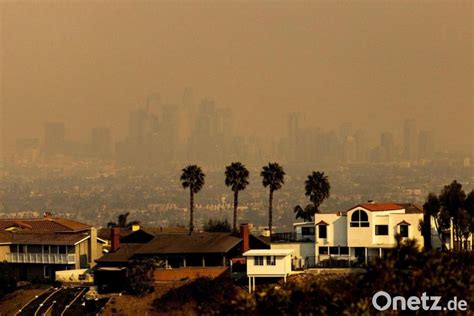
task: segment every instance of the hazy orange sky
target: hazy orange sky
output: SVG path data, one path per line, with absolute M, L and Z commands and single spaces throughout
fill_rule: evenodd
M 399 132 L 404 118 L 416 117 L 420 128 L 434 128 L 439 140 L 456 148 L 472 146 L 474 135 L 472 124 L 473 116 L 472 1 L 400 1 L 304 2 L 282 1 L 276 2 L 238 1 L 227 3 L 204 1 L 181 2 L 138 1 L 2 1 L 0 5 L 1 15 L 1 125 L 5 142 L 10 145 L 17 137 L 42 137 L 44 121 L 66 121 L 67 137 L 85 138 L 93 126 L 110 126 L 116 138 L 124 137 L 128 128 L 127 116 L 130 109 L 143 105 L 148 94 L 159 93 L 166 102 L 178 102 L 184 86 L 191 86 L 197 97 L 212 97 L 220 105 L 233 107 L 238 128 L 246 134 L 269 135 L 275 132 L 279 135 L 286 131 L 286 113 L 290 111 L 306 112 L 307 124 L 329 128 L 337 127 L 344 122 L 351 122 L 355 128 L 365 128 L 374 133 L 383 130 Z

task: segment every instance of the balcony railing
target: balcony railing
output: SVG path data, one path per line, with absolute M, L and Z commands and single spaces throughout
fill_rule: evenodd
M 290 232 L 283 232 L 281 233 L 275 233 L 271 235 L 271 242 L 314 242 L 316 236 L 312 235 L 304 235 L 300 233 Z
M 75 264 L 75 254 L 54 254 L 32 253 L 9 253 L 7 257 L 9 262 L 14 263 L 29 263 L 50 264 Z

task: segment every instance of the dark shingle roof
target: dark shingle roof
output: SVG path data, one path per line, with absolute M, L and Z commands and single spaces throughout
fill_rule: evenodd
M 226 253 L 236 246 L 241 242 L 241 238 L 233 236 L 229 233 L 195 233 L 191 234 L 157 234 L 154 239 L 141 247 L 136 253 L 139 254 L 168 254 L 191 253 Z
M 415 204 L 411 203 L 397 203 L 404 208 L 406 213 L 423 213 L 423 209 L 419 206 Z
M 115 252 L 111 252 L 104 255 L 100 258 L 95 261 L 97 262 L 112 262 L 123 263 L 128 262 L 138 249 L 144 245 L 142 244 L 121 244 L 120 248 Z
M 63 233 L 65 234 L 58 233 L 40 232 L 22 231 L 18 231 L 11 234 L 12 238 L 11 242 L 14 244 L 32 244 L 67 245 L 73 245 L 90 235 L 87 233 Z
M 111 240 L 111 228 L 100 228 L 97 233 L 97 236 L 102 239 L 105 240 Z M 133 231 L 125 228 L 121 228 L 123 229 L 120 229 L 120 237 L 122 238 L 127 236 L 134 232 Z

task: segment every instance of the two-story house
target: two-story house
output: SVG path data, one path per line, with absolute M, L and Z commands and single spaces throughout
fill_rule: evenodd
M 315 214 L 314 222 L 299 223 L 294 225 L 293 235 L 279 234 L 272 236 L 271 249 L 294 249 L 293 258 L 305 258 L 305 266 L 319 265 L 330 260 L 340 262 L 342 266 L 366 262 L 376 257 L 382 257 L 389 248 L 393 248 L 396 244 L 395 236 L 399 235 L 403 238 L 416 240 L 421 250 L 424 240 L 419 225 L 423 218 L 423 211 L 419 206 L 409 203 L 376 203 L 369 201 L 368 203 L 360 204 L 341 212 L 327 212 Z M 436 232 L 434 222 L 431 218 L 431 242 L 434 249 L 441 248 L 441 244 Z M 446 249 L 452 249 L 452 230 L 445 235 Z M 313 236 L 305 235 L 304 231 L 308 234 L 313 232 Z M 310 246 L 309 240 L 313 241 Z
M 344 212 L 315 214 L 315 248 L 316 262 L 320 262 L 329 258 L 363 262 L 375 257 L 382 257 L 387 248 L 393 248 L 396 243 L 395 235 L 399 234 L 403 238 L 416 239 L 419 245 L 423 245 L 423 236 L 418 228 L 423 216 L 423 209 L 413 204 L 387 203 L 378 203 L 371 202 L 355 206 Z M 440 247 L 439 242 L 436 238 L 432 238 L 434 247 Z
M 102 247 L 103 241 L 97 237 L 96 229 L 86 224 L 63 218 L 55 218 L 47 215 L 43 218 L 25 219 L 0 219 L 0 261 L 6 261 L 11 264 L 18 280 L 53 280 L 56 271 L 87 268 L 94 266 L 96 261 L 102 254 Z

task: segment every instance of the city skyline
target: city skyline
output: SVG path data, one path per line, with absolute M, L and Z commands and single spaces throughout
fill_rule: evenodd
M 472 72 L 470 18 L 471 2 L 461 2 L 454 6 L 441 2 L 409 4 L 359 2 L 342 4 L 321 2 L 292 4 L 286 3 L 230 4 L 151 2 L 117 3 L 111 11 L 107 5 L 95 2 L 85 4 L 1 2 L 2 31 L 2 149 L 12 149 L 17 138 L 38 138 L 45 121 L 63 121 L 68 128 L 68 137 L 75 140 L 85 139 L 93 127 L 102 126 L 110 128 L 113 136 L 122 140 L 128 133 L 128 112 L 160 99 L 165 104 L 181 103 L 183 86 L 191 86 L 196 92 L 196 102 L 207 96 L 221 106 L 231 108 L 236 122 L 235 131 L 241 135 L 264 137 L 283 136 L 282 127 L 287 125 L 286 113 L 301 112 L 309 124 L 329 131 L 348 121 L 357 129 L 366 129 L 375 143 L 380 133 L 395 126 L 402 126 L 404 118 L 415 118 L 420 126 L 436 132 L 437 141 L 450 149 L 467 151 L 473 144 L 471 76 Z

